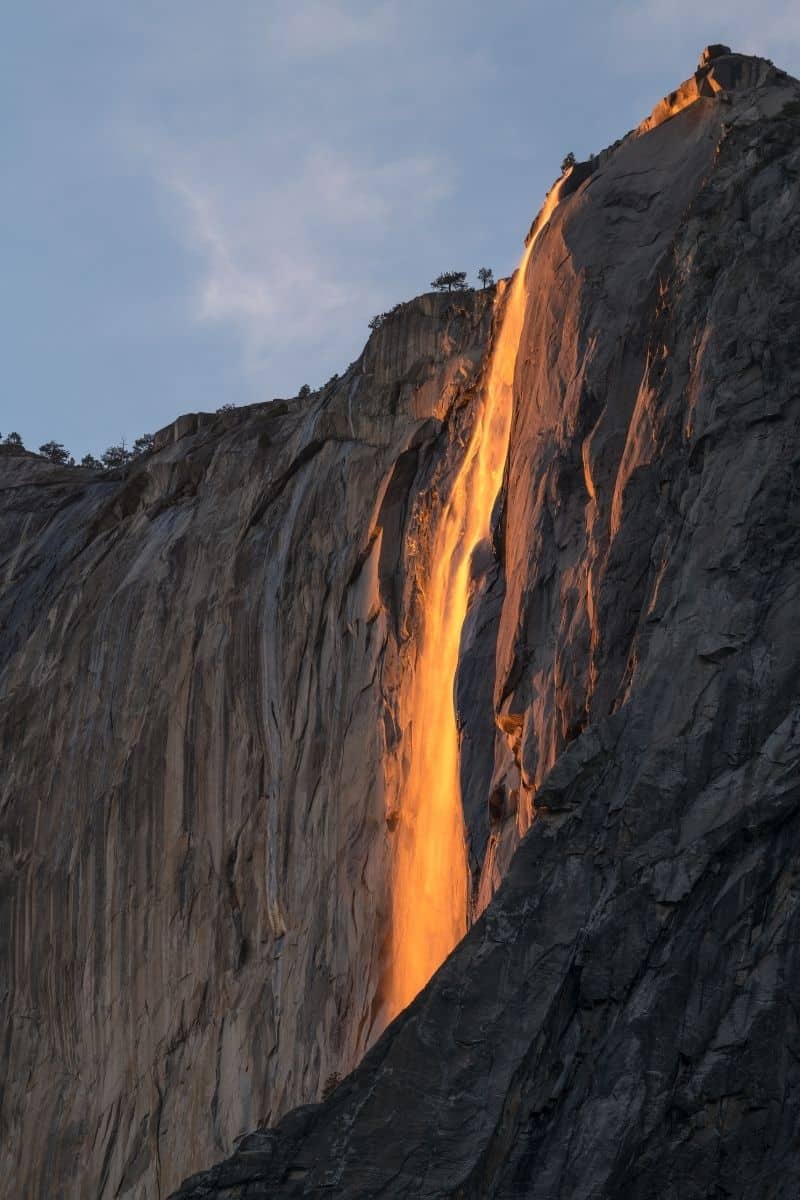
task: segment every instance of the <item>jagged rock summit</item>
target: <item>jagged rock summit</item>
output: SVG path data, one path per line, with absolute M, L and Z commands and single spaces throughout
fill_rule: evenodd
M 789 1200 L 800 1192 L 800 1037 L 796 999 L 800 985 L 800 657 L 797 608 L 800 591 L 800 351 L 800 85 L 769 63 L 715 46 L 705 52 L 700 72 L 658 106 L 650 121 L 603 155 L 574 191 L 563 196 L 530 255 L 506 483 L 496 529 L 497 568 L 469 618 L 494 650 L 492 710 L 497 730 L 491 784 L 491 822 L 481 877 L 488 907 L 432 981 L 324 1104 L 296 1110 L 273 1129 L 249 1134 L 234 1157 L 183 1185 L 179 1197 L 499 1197 L 693 1200 L 708 1196 Z
M 776 69 L 772 63 L 759 57 L 732 53 L 729 47 L 722 44 L 715 44 L 707 47 L 702 51 L 696 72 L 677 89 L 665 97 L 655 108 L 649 118 L 640 125 L 639 130 L 645 133 L 701 98 L 719 98 L 722 103 L 731 103 L 733 93 L 748 91 L 753 92 L 786 78 L 785 73 Z
M 529 1197 L 533 1200 L 793 1200 L 800 1192 L 800 865 L 800 487 L 800 85 L 769 62 L 709 46 L 698 71 L 626 138 L 561 178 L 533 226 L 517 282 L 493 292 L 421 297 L 392 313 L 344 375 L 311 396 L 229 413 L 188 415 L 159 434 L 155 452 L 125 471 L 100 475 L 22 455 L 0 455 L 0 887 L 4 1077 L 0 1174 L 11 1195 L 132 1200 L 292 1197 Z M 408 692 L 419 664 L 434 553 L 466 452 L 480 433 L 485 394 L 510 313 L 517 329 L 507 464 L 490 531 L 475 552 L 455 687 L 472 927 L 418 998 L 387 1027 L 393 864 L 403 816 L 405 759 L 416 732 Z
M 730 47 L 724 44 L 719 43 L 717 44 L 711 44 L 704 48 L 703 52 L 701 53 L 698 65 L 698 71 L 708 66 L 714 59 L 731 56 L 732 52 Z

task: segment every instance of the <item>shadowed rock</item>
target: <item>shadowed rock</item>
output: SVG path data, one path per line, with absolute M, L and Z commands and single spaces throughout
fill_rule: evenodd
M 497 535 L 497 578 L 485 589 L 486 619 L 471 613 L 459 690 L 468 690 L 492 639 L 495 731 L 491 826 L 480 885 L 485 912 L 431 982 L 324 1104 L 303 1109 L 247 1139 L 235 1157 L 186 1182 L 179 1197 L 498 1197 L 699 1200 L 709 1196 L 787 1200 L 800 1192 L 800 1043 L 796 999 L 800 986 L 800 637 L 796 620 L 800 585 L 800 352 L 800 86 L 767 62 L 710 47 L 704 67 L 633 134 L 597 158 L 595 170 L 557 206 L 530 259 L 506 488 Z M 468 721 L 488 721 L 484 694 L 473 709 Z
M 0 887 L 4 1061 L 2 1179 L 19 1196 L 163 1198 L 196 1168 L 225 1159 L 179 1189 L 181 1198 L 342 1196 L 786 1200 L 798 1194 L 800 923 L 800 642 L 796 618 L 800 585 L 800 85 L 765 60 L 709 46 L 697 72 L 628 137 L 562 176 L 529 262 L 506 481 L 487 541 L 478 547 L 456 691 L 477 922 L 421 995 L 382 1035 L 390 869 L 410 723 L 402 695 L 416 660 L 433 536 L 473 423 L 492 337 L 493 295 L 424 296 L 391 314 L 343 376 L 313 395 L 231 413 L 185 415 L 157 435 L 154 455 L 102 477 L 23 454 L 0 455 Z

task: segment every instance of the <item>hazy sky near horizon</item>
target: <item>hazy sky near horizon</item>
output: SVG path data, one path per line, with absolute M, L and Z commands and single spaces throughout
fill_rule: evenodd
M 0 76 L 5 150 L 0 210 L 4 247 L 2 317 L 4 347 L 0 431 L 18 430 L 31 449 L 54 437 L 78 456 L 164 425 L 180 413 L 295 394 L 302 384 L 318 385 L 359 355 L 372 314 L 423 291 L 439 270 L 492 267 L 498 277 L 514 269 L 529 226 L 568 149 L 582 159 L 621 136 L 693 70 L 702 47 L 711 40 L 765 55 L 800 75 L 800 6 L 793 0 L 690 2 L 686 0 L 575 0 L 563 5 L 527 0 L 227 0 L 143 0 L 120 6 L 93 0 L 31 0 L 6 12 Z

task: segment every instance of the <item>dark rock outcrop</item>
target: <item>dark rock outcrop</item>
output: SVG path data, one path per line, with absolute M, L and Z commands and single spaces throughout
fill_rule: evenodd
M 766 62 L 713 47 L 703 67 L 561 199 L 530 255 L 506 486 L 498 513 L 493 581 L 471 615 L 459 688 L 484 669 L 494 685 L 494 714 L 483 695 L 471 721 L 497 721 L 490 832 L 481 881 L 482 916 L 421 994 L 324 1104 L 296 1110 L 273 1129 L 250 1134 L 233 1157 L 183 1185 L 179 1197 L 479 1197 L 786 1200 L 800 1194 L 800 858 L 800 351 L 800 85 Z M 473 745 L 487 745 L 484 726 L 470 731 Z M 497 638 L 489 669 L 484 641 Z

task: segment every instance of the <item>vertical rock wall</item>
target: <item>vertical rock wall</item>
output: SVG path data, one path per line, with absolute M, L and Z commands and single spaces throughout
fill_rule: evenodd
M 458 694 L 462 711 L 488 721 L 488 686 L 472 687 L 495 644 L 493 682 L 498 750 L 489 789 L 492 826 L 479 888 L 483 914 L 431 982 L 324 1105 L 294 1112 L 274 1130 L 254 1132 L 236 1156 L 183 1186 L 181 1198 L 223 1197 L 239 1186 L 255 1197 L 497 1197 L 692 1200 L 787 1200 L 800 1192 L 800 1033 L 796 1000 L 800 983 L 800 638 L 796 621 L 800 594 L 800 85 L 768 63 L 716 49 L 707 65 L 631 135 L 580 172 L 578 185 L 556 208 L 530 259 L 505 499 L 497 513 L 494 563 L 469 619 Z
M 2 1178 L 29 1197 L 154 1197 L 166 1195 L 191 1170 L 232 1150 L 236 1136 L 320 1095 L 330 1077 L 349 1072 L 384 1022 L 381 998 L 399 751 L 401 659 L 414 653 L 415 578 L 424 568 L 425 536 L 454 455 L 452 429 L 470 420 L 474 384 L 490 330 L 492 294 L 422 297 L 392 315 L 344 377 L 310 399 L 179 421 L 157 437 L 157 451 L 124 476 L 101 477 L 24 455 L 0 458 L 0 891 L 3 1023 Z

